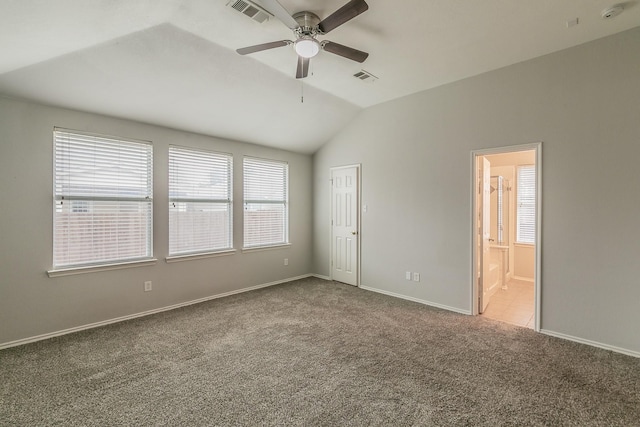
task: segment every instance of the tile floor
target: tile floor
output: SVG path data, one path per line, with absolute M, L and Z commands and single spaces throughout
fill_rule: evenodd
M 492 296 L 488 306 L 482 315 L 492 319 L 533 329 L 535 324 L 534 319 L 534 286 L 532 282 L 521 281 L 517 280 L 512 280 L 507 284 L 508 290 L 500 289 Z

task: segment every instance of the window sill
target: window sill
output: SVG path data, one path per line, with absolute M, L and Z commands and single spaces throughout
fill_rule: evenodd
M 242 249 L 242 253 L 246 253 L 262 251 L 269 250 L 279 249 L 283 249 L 288 248 L 292 246 L 291 243 L 283 243 L 285 244 L 281 244 L 269 246 L 251 247 Z
M 230 250 L 227 250 L 215 252 L 200 253 L 194 254 L 189 254 L 169 256 L 164 259 L 168 263 L 180 262 L 185 261 L 200 259 L 216 257 L 232 255 L 238 252 L 234 249 Z
M 158 259 L 152 258 L 153 259 L 148 259 L 136 261 L 115 263 L 111 264 L 93 265 L 77 267 L 73 267 L 57 269 L 47 271 L 48 277 L 52 278 L 73 275 L 105 271 L 121 269 L 155 265 Z
M 516 242 L 515 241 L 514 246 L 527 247 L 535 247 L 535 243 L 530 243 Z

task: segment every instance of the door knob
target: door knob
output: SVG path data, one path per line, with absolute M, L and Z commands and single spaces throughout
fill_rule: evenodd
M 352 235 L 356 235 L 359 233 L 356 231 L 352 231 L 351 233 Z

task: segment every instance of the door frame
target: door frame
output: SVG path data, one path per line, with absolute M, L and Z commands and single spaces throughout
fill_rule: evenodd
M 536 203 L 535 257 L 534 278 L 534 297 L 535 331 L 539 333 L 541 326 L 541 294 L 542 282 L 541 277 L 542 231 L 542 142 L 535 142 L 526 144 L 475 150 L 471 151 L 471 223 L 472 227 L 471 264 L 470 311 L 472 315 L 479 315 L 478 300 L 478 270 L 477 266 L 478 248 L 478 230 L 476 217 L 478 207 L 476 186 L 477 182 L 477 158 L 481 156 L 527 151 L 535 151 L 536 191 L 535 199 Z
M 334 206 L 333 188 L 332 181 L 333 172 L 341 169 L 356 168 L 357 183 L 356 190 L 357 190 L 356 205 L 357 216 L 356 218 L 357 224 L 356 229 L 358 238 L 356 248 L 356 266 L 357 270 L 356 279 L 356 287 L 360 287 L 361 280 L 361 228 L 362 206 L 361 207 L 362 180 L 361 163 L 330 167 L 329 174 L 329 189 L 330 201 L 329 206 L 330 210 L 329 215 L 329 279 L 333 281 L 333 264 L 332 264 L 334 252 L 333 245 L 333 229 L 332 218 Z
M 480 314 L 485 311 L 491 295 L 487 295 L 487 298 L 485 302 L 485 291 L 489 288 L 486 274 L 490 269 L 489 263 L 491 250 L 490 245 L 490 229 L 491 215 L 484 216 L 490 207 L 491 169 L 490 161 L 484 156 L 476 156 L 476 168 L 482 163 L 482 167 L 477 171 L 482 173 L 482 181 L 480 181 L 480 173 L 478 173 L 477 181 L 478 185 L 478 193 L 476 196 L 476 201 L 478 208 L 477 227 L 478 236 L 477 261 L 483 271 L 482 280 L 476 281 L 478 297 L 478 313 Z M 481 211 L 483 216 L 478 218 Z M 482 231 L 482 237 L 480 238 L 480 231 Z

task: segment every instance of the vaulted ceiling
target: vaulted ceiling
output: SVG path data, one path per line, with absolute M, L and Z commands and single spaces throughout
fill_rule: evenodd
M 261 24 L 231 8 L 225 0 L 0 0 L 0 93 L 59 106 L 115 116 L 220 137 L 312 154 L 366 107 L 550 53 L 635 27 L 640 23 L 640 6 L 637 1 L 623 2 L 624 12 L 615 18 L 602 19 L 602 10 L 616 3 L 606 0 L 367 0 L 370 9 L 321 38 L 369 52 L 369 58 L 362 64 L 323 51 L 312 60 L 308 79 L 295 80 L 296 54 L 290 46 L 242 56 L 234 52 L 237 48 L 279 40 L 294 40 L 291 30 L 274 17 Z M 342 6 L 347 0 L 278 0 L 288 12 L 311 11 L 323 19 Z M 363 69 L 379 78 L 373 83 L 362 82 L 352 75 Z

